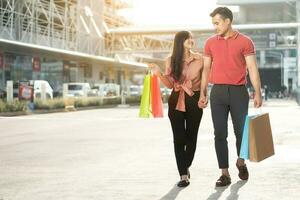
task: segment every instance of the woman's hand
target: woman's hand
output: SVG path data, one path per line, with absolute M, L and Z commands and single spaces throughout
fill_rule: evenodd
M 198 103 L 198 107 L 203 109 L 207 107 L 208 101 L 208 97 L 205 95 L 201 93 L 200 96 Z
M 160 69 L 158 65 L 154 63 L 149 63 L 148 66 L 152 73 L 158 76 L 162 73 L 161 72 Z

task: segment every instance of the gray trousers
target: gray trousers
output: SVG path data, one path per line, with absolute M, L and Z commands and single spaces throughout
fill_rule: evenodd
M 228 115 L 230 112 L 233 125 L 235 135 L 236 139 L 236 143 L 237 155 L 239 155 L 241 145 L 242 135 L 245 119 L 246 115 L 248 114 L 249 96 L 247 89 L 244 85 L 220 85 L 215 84 L 212 88 L 210 95 L 210 99 L 211 111 L 214 129 L 215 143 L 215 147 L 218 163 L 220 169 L 227 168 L 229 167 L 228 160 L 228 146 L 227 142 L 228 130 Z

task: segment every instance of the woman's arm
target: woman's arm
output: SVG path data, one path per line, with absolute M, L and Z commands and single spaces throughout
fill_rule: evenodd
M 201 83 L 200 98 L 198 103 L 199 107 L 204 108 L 207 106 L 208 100 L 207 88 L 208 86 L 209 75 L 211 68 L 212 63 L 212 59 L 209 57 L 204 56 L 204 62 L 203 60 L 204 66 L 203 64 L 203 69 L 201 77 Z
M 148 65 L 152 72 L 158 76 L 162 82 L 167 88 L 172 89 L 174 84 L 174 82 L 172 78 L 170 76 L 171 64 L 171 60 L 169 57 L 166 61 L 165 72 L 165 74 L 162 74 L 160 69 L 159 66 L 153 63 L 152 63 Z

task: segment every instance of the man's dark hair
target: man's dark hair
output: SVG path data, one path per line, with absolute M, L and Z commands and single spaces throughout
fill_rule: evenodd
M 221 15 L 222 19 L 224 20 L 228 18 L 228 20 L 229 18 L 232 23 L 233 19 L 233 15 L 231 10 L 226 7 L 219 7 L 215 9 L 210 15 L 212 17 L 213 17 L 218 14 Z

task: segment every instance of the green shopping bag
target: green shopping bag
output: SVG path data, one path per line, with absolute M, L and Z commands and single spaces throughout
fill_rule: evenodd
M 142 94 L 141 98 L 140 107 L 139 117 L 144 118 L 149 118 L 151 115 L 150 105 L 151 91 L 150 84 L 151 86 L 151 75 L 149 74 L 147 74 L 144 79 L 143 91 Z

